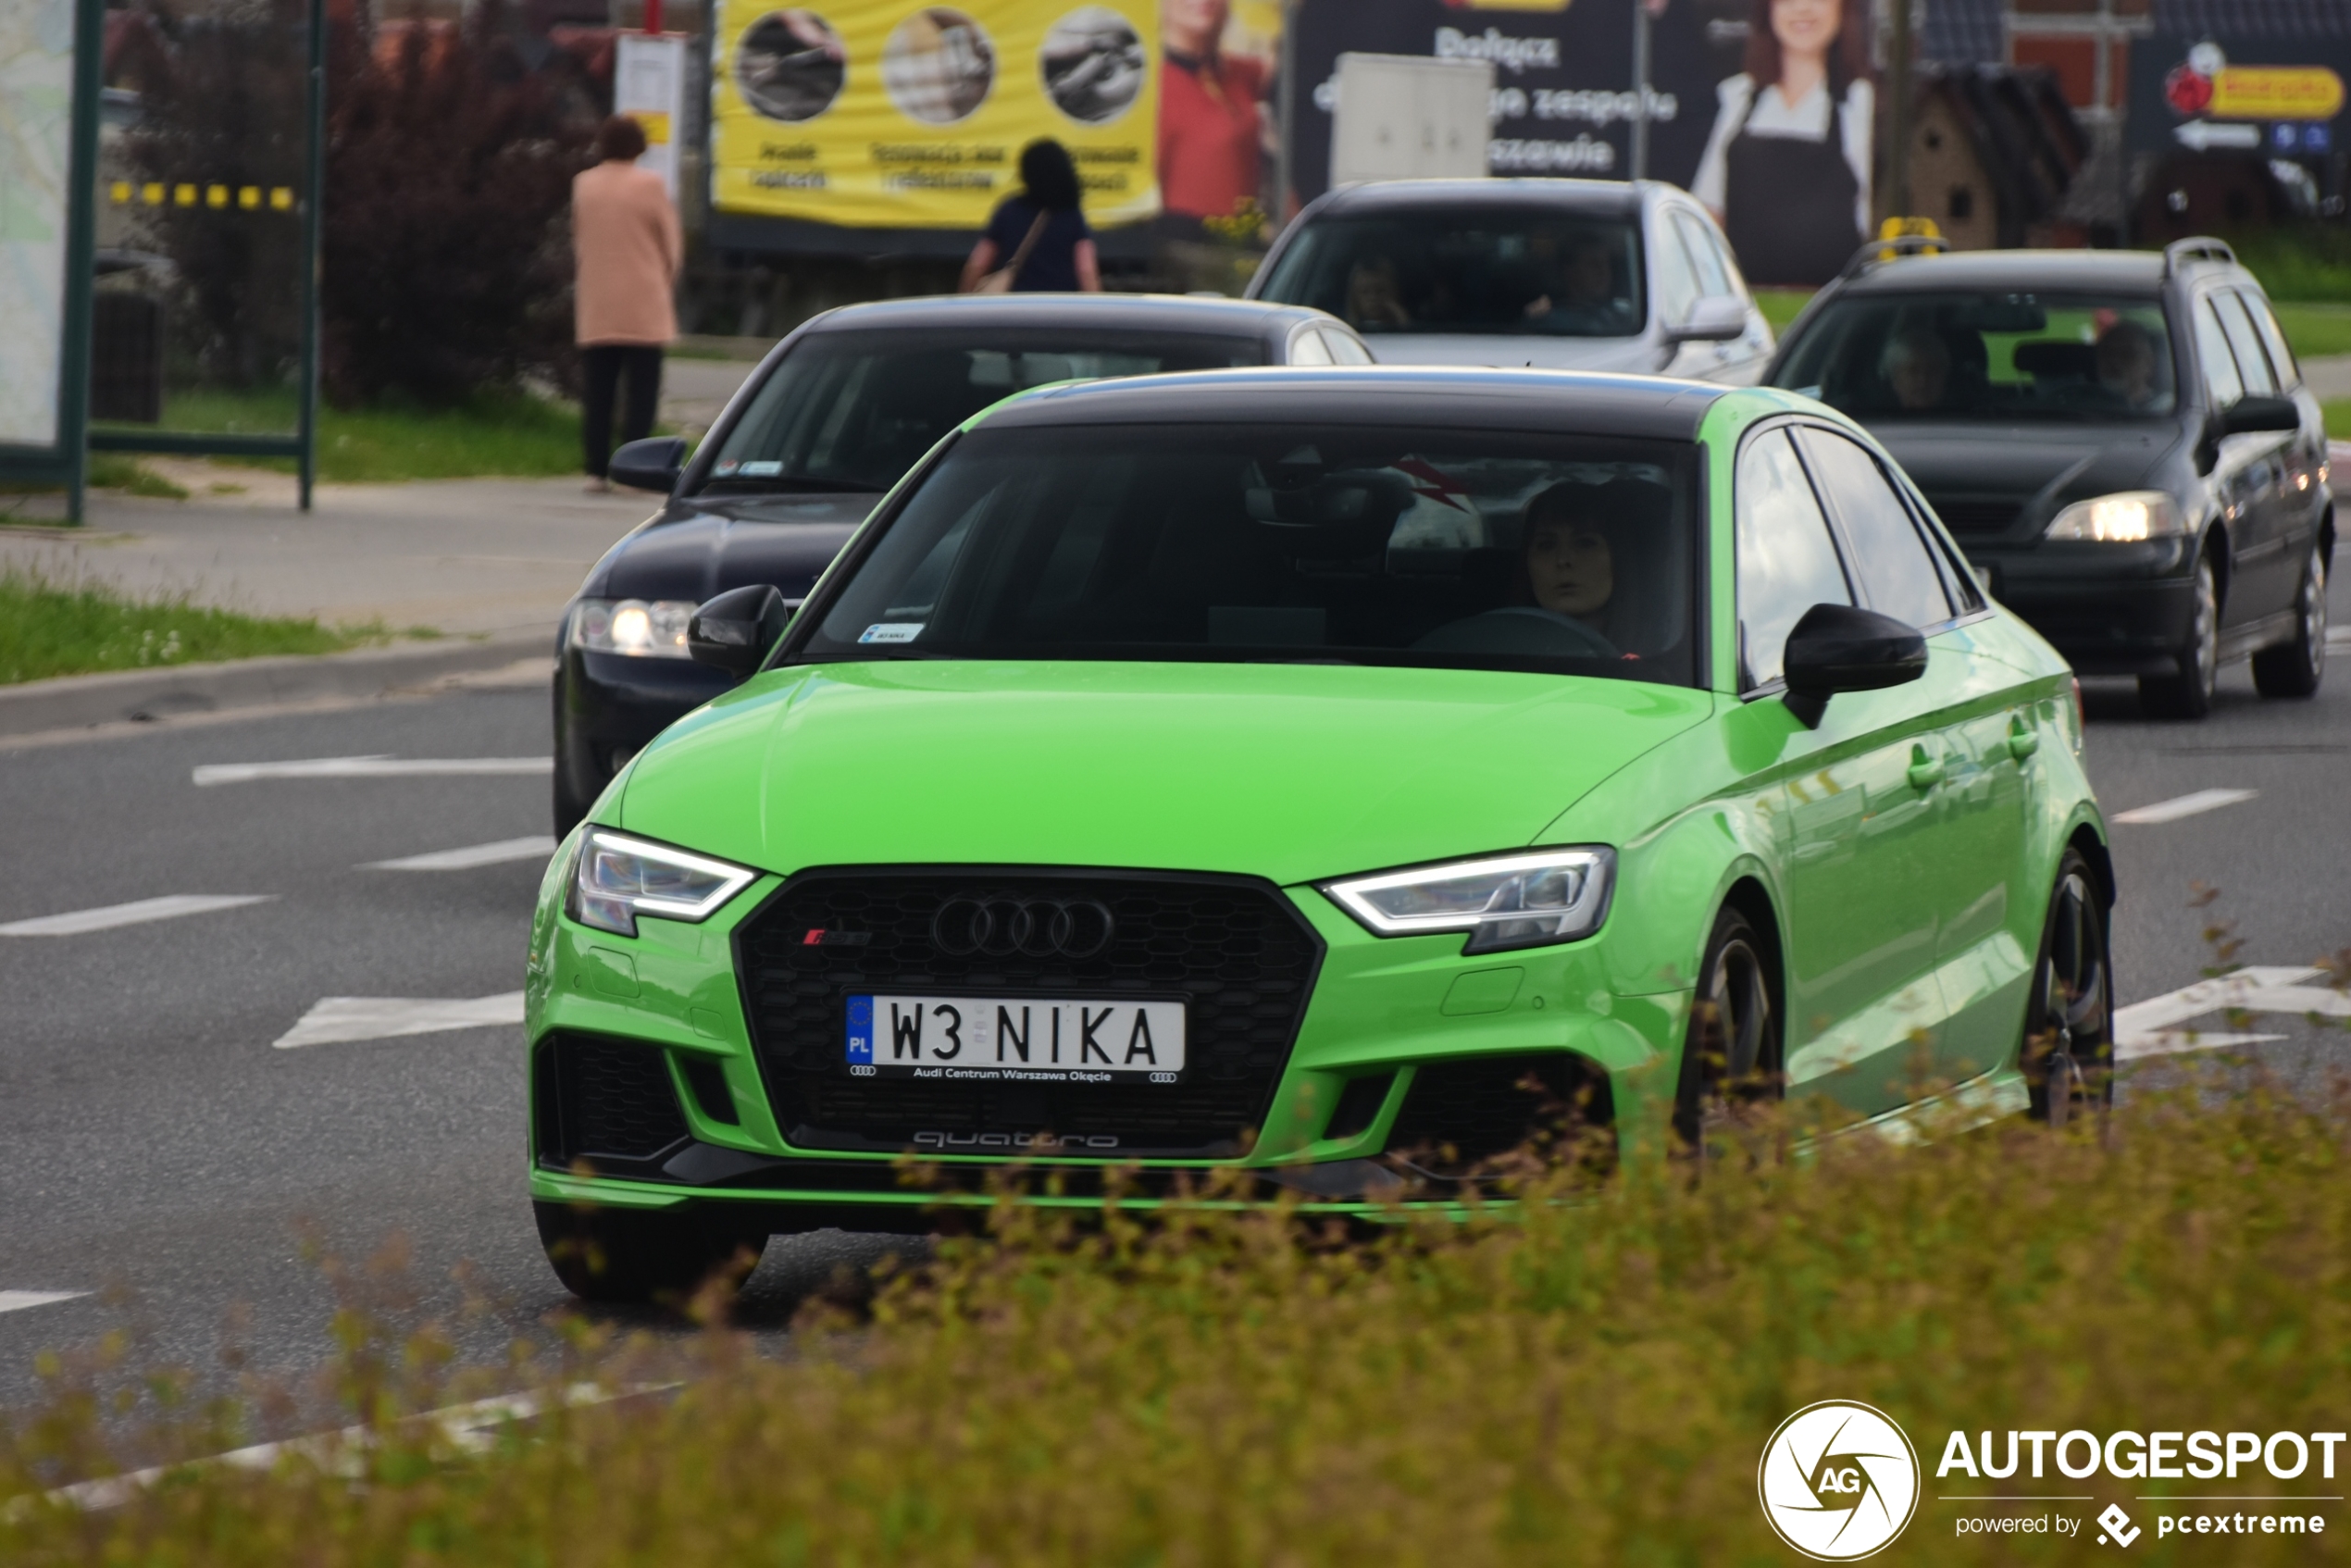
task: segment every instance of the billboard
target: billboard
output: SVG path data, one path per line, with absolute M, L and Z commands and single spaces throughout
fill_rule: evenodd
M 1868 0 L 1667 0 L 1652 5 L 1648 176 L 1688 187 L 1717 214 L 1753 282 L 1816 285 L 1836 273 L 1872 230 L 1875 95 Z M 1642 103 L 1631 88 L 1633 6 L 1532 0 L 1302 0 L 1292 25 L 1300 75 L 1293 165 L 1298 200 L 1326 188 L 1336 58 L 1350 50 L 1492 61 L 1496 72 L 1486 166 L 1490 174 L 1625 179 L 1632 122 Z
M 2318 162 L 2342 148 L 2351 122 L 2346 114 L 2346 81 L 2351 80 L 2351 39 L 2320 37 L 2285 41 L 2205 35 L 2190 37 L 2158 34 L 2133 47 L 2129 128 L 2133 148 L 2145 152 L 2232 152 Z
M 0 0 L 0 104 L 8 106 L 0 116 L 0 444 L 51 448 L 59 441 L 60 392 L 67 313 L 67 264 L 72 107 L 75 81 L 75 14 L 72 0 Z
M 1176 214 L 1197 218 L 1228 213 L 1240 199 L 1261 199 L 1270 147 L 1269 95 L 1280 12 L 1276 0 L 968 0 L 952 6 L 846 0 L 779 7 L 758 0 L 721 0 L 712 31 L 712 204 L 717 211 L 858 227 L 978 230 L 1000 201 L 1018 189 L 1017 155 L 1033 139 L 1052 136 L 1070 149 L 1087 190 L 1087 214 L 1100 227 Z

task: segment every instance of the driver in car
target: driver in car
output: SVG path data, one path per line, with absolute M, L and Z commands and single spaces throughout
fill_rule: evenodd
M 2125 319 L 2111 326 L 2099 337 L 2096 345 L 2096 369 L 2101 388 L 2133 410 L 2146 409 L 2156 402 L 2161 390 L 2157 386 L 2158 357 L 2153 338 L 2143 327 Z
M 1633 521 L 1611 509 L 1611 488 L 1567 479 L 1525 504 L 1525 584 L 1540 608 L 1581 622 L 1611 641 L 1610 610 L 1618 586 L 1618 549 L 1611 535 Z
M 1941 336 L 1928 327 L 1915 326 L 1899 330 L 1890 338 L 1881 357 L 1880 371 L 1901 409 L 1914 411 L 1936 408 L 1944 403 L 1949 377 L 1951 353 Z

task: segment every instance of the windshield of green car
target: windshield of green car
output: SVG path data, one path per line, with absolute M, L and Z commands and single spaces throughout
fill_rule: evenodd
M 983 428 L 959 439 L 786 646 L 788 662 L 905 658 L 1347 663 L 1525 670 L 1695 684 L 1695 447 L 1681 442 L 1307 424 Z
M 1267 349 L 1252 337 L 1126 330 L 981 329 L 817 331 L 795 345 L 755 391 L 748 407 L 723 437 L 700 492 L 886 491 L 938 441 L 978 411 L 1022 390 L 1055 381 L 1252 366 L 1265 363 Z
M 2161 305 L 2154 299 L 2033 292 L 1954 292 L 1863 295 L 1832 301 L 1803 326 L 1774 379 L 1775 384 L 1810 395 L 1858 417 L 2009 420 L 2030 417 L 2103 419 L 2153 417 L 2171 414 L 2176 404 L 2173 354 Z
M 1488 211 L 1435 207 L 1371 217 L 1322 218 L 1308 223 L 1281 252 L 1260 296 L 1272 301 L 1315 306 L 1345 319 L 1365 335 L 1417 333 L 1619 338 L 1639 333 L 1647 316 L 1639 232 L 1633 221 L 1534 209 Z

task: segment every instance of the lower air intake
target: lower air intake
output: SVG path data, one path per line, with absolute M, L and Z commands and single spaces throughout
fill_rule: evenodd
M 656 1046 L 590 1036 L 555 1034 L 540 1045 L 535 1095 L 541 1159 L 566 1165 L 578 1160 L 645 1161 L 662 1155 L 687 1139 L 689 1131 L 676 1095 L 664 1050 Z

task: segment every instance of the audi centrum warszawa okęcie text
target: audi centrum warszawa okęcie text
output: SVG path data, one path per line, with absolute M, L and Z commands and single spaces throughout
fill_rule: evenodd
M 698 656 L 744 678 L 665 731 L 616 778 L 553 862 L 530 940 L 531 1188 L 551 1257 L 572 1289 L 619 1298 L 685 1287 L 738 1247 L 809 1227 L 930 1230 L 939 1195 L 901 1186 L 902 1156 L 927 1155 L 969 1191 L 1016 1160 L 1060 1178 L 1025 1201 L 1099 1204 L 1108 1165 L 1132 1166 L 1128 1201 L 1156 1202 L 1188 1173 L 1236 1166 L 1319 1211 L 1376 1217 L 1402 1203 L 1452 1203 L 1562 1105 L 1601 1137 L 1697 1136 L 1739 1095 L 1827 1095 L 1863 1117 L 1899 1115 L 1923 1078 L 1957 1086 L 1970 1107 L 2057 1117 L 2108 1090 L 2109 871 L 2069 670 L 2034 632 L 1986 599 L 1908 481 L 1856 424 L 1797 394 L 1657 380 L 1531 371 L 1259 369 L 1040 388 L 969 419 L 898 483 L 791 616 L 770 588 L 739 588 L 701 607 L 689 635 Z

